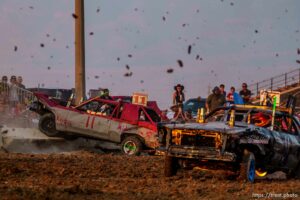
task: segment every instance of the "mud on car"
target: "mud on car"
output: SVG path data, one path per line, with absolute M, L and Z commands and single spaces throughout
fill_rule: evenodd
M 191 169 L 194 167 L 203 167 L 214 168 L 218 166 L 232 171 L 238 179 L 253 182 L 256 176 L 264 176 L 268 174 L 279 170 L 284 172 L 290 177 L 300 178 L 300 124 L 298 118 L 293 115 L 292 109 L 288 108 L 278 108 L 274 115 L 272 115 L 272 108 L 264 106 L 242 105 L 218 108 L 207 116 L 204 123 L 169 123 L 161 125 L 158 131 L 166 133 L 166 145 L 167 149 L 165 157 L 165 177 L 176 175 L 178 169 Z
M 121 150 L 124 154 L 131 155 L 137 155 L 144 151 L 153 152 L 159 145 L 157 134 L 157 124 L 160 120 L 160 118 L 155 111 L 148 107 L 143 106 L 120 101 L 107 100 L 97 97 L 86 101 L 75 107 L 70 106 L 66 106 L 66 103 L 58 101 L 43 94 L 35 93 L 37 101 L 32 104 L 30 109 L 40 115 L 39 126 L 40 131 L 50 137 L 56 137 L 77 136 L 102 140 L 104 140 L 121 144 Z

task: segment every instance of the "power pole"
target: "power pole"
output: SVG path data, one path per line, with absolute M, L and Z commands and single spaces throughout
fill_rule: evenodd
M 85 90 L 86 85 L 85 78 L 85 37 L 84 30 L 85 32 L 84 25 L 84 0 L 75 0 L 75 98 L 76 96 L 75 102 L 77 106 L 79 104 L 81 100 L 85 98 Z

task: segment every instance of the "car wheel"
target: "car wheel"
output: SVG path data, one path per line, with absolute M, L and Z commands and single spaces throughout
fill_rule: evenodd
M 177 158 L 175 158 L 167 155 L 165 156 L 164 169 L 164 173 L 165 177 L 170 177 L 176 175 L 177 171 Z
M 122 141 L 121 146 L 122 153 L 126 154 L 127 155 L 140 155 L 142 148 L 142 142 L 137 137 L 133 136 L 128 136 L 130 137 L 127 137 Z
M 39 121 L 39 128 L 41 132 L 42 132 L 49 137 L 53 137 L 57 136 L 59 132 L 56 129 L 55 118 L 53 114 L 51 113 L 47 113 L 42 116 Z
M 239 175 L 238 180 L 247 181 L 253 183 L 255 178 L 255 157 L 253 153 L 246 150 L 245 150 L 243 155 L 243 159 L 241 164 L 240 165 L 240 171 Z

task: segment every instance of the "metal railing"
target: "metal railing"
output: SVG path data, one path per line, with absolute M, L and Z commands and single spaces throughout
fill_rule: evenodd
M 287 87 L 295 85 L 295 86 L 300 83 L 300 67 L 299 69 L 293 70 L 289 72 L 277 76 L 271 77 L 273 78 L 268 79 L 252 84 L 248 85 L 248 88 L 252 93 L 255 96 L 259 95 L 261 89 L 262 90 L 273 90 L 286 89 Z

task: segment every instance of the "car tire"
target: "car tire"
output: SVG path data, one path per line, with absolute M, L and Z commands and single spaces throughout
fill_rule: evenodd
M 255 157 L 253 153 L 247 150 L 245 150 L 243 156 L 242 161 L 240 164 L 240 174 L 239 172 L 238 180 L 243 181 L 245 181 L 253 183 L 255 178 Z
M 47 113 L 42 116 L 39 121 L 39 130 L 49 137 L 53 137 L 57 136 L 59 132 L 56 129 L 55 118 L 53 114 L 51 113 Z
M 140 154 L 142 150 L 142 145 L 143 147 L 141 140 L 134 136 L 129 136 L 124 139 L 121 144 L 121 150 L 123 154 L 132 156 L 133 155 L 140 155 Z
M 164 169 L 164 173 L 165 177 L 170 177 L 176 175 L 177 173 L 178 166 L 177 165 L 177 158 L 171 157 L 172 156 L 165 155 Z

